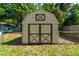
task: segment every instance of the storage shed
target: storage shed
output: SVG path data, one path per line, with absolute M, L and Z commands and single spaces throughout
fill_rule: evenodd
M 43 10 L 37 10 L 34 12 L 30 13 L 27 15 L 25 17 L 22 23 L 22 35 L 23 33 L 22 43 L 58 43 L 59 42 L 58 39 L 59 35 L 58 28 L 58 22 L 55 16 L 53 16 L 55 15 L 47 11 Z

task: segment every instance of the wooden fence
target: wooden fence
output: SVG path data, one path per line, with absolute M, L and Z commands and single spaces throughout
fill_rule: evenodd
M 72 25 L 70 26 L 65 26 L 63 27 L 63 31 L 61 31 L 59 32 L 64 34 L 63 35 L 70 37 L 73 39 L 78 39 L 79 41 L 79 25 Z

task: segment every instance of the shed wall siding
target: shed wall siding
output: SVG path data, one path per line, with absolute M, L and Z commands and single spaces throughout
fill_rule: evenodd
M 53 24 L 53 34 L 52 32 L 53 36 L 53 43 L 59 43 L 58 38 L 59 37 L 58 26 L 57 24 Z
M 22 34 L 23 36 L 22 43 L 28 43 L 28 25 L 23 24 L 22 29 Z

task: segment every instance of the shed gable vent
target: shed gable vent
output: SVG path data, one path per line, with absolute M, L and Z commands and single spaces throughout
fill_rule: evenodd
M 35 16 L 35 20 L 38 21 L 45 21 L 45 14 L 36 14 Z

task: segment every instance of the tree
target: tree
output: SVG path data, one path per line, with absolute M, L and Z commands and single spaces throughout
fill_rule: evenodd
M 75 4 L 77 5 L 73 5 L 69 13 L 71 14 L 69 16 L 64 23 L 64 25 L 79 25 L 79 4 Z
M 67 12 L 70 7 L 71 7 L 71 3 L 60 3 L 62 4 L 58 3 L 55 5 L 55 6 L 61 10 L 65 12 Z
M 66 12 L 64 12 L 60 9 L 58 8 L 60 8 L 59 5 L 61 4 L 52 4 L 48 3 L 50 4 L 45 4 L 43 5 L 43 9 L 44 9 L 54 14 L 55 14 L 55 15 L 61 25 L 64 21 L 65 13 Z
M 47 3 L 49 4 L 46 3 L 44 4 L 43 5 L 43 9 L 44 9 L 54 14 L 55 14 L 55 15 L 58 20 L 59 24 L 59 28 L 62 28 L 64 21 L 66 20 L 68 11 L 71 6 L 71 4 L 69 3 Z
M 24 4 L 22 3 L 22 4 L 16 4 L 14 3 L 14 4 L 0 4 L 0 8 L 2 8 L 1 12 L 3 15 L 0 15 L 1 19 L 4 19 L 5 22 L 7 22 L 6 19 L 9 21 L 9 20 L 12 21 L 12 20 L 15 21 L 15 23 L 17 23 L 16 26 L 18 26 L 21 25 L 22 21 L 24 17 L 27 13 L 29 13 L 35 10 L 36 8 L 34 4 Z M 4 12 L 4 13 L 3 12 Z M 15 21 L 16 20 L 16 21 Z M 15 24 L 14 25 L 15 25 Z

